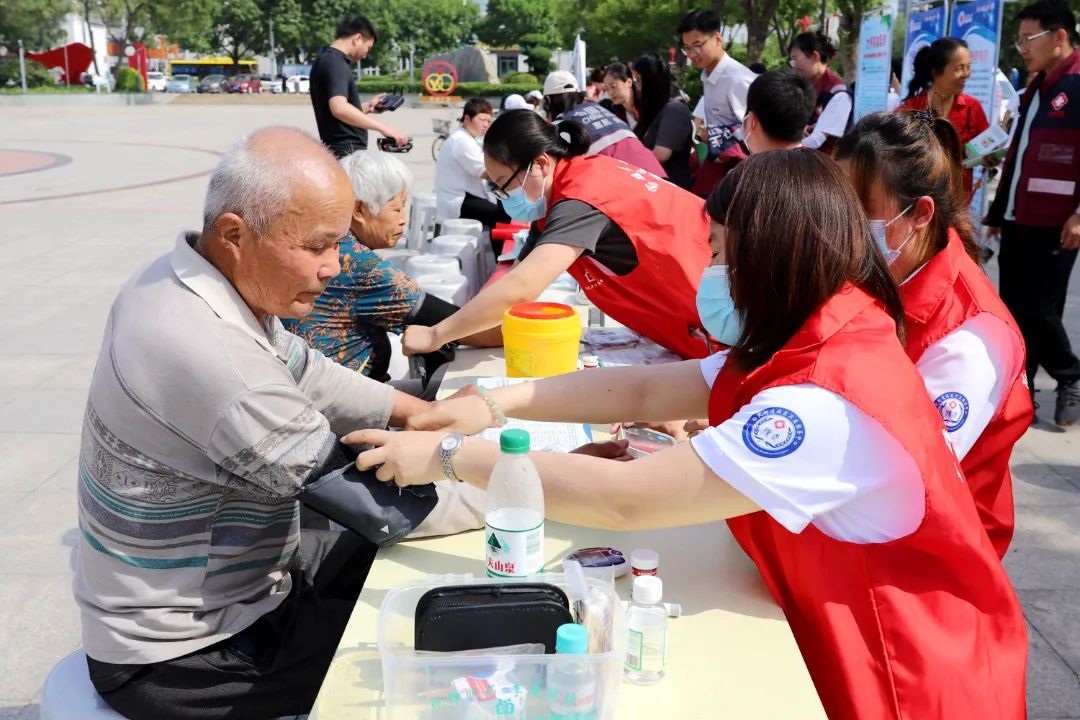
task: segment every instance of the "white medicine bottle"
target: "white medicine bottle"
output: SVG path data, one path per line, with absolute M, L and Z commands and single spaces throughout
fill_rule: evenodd
M 632 597 L 628 610 L 627 621 L 629 637 L 624 672 L 626 679 L 632 683 L 646 685 L 653 684 L 663 679 L 666 663 L 668 614 L 662 603 L 662 581 L 657 576 L 639 576 L 634 579 Z
M 522 577 L 541 572 L 543 565 L 544 518 L 545 510 L 543 487 L 535 467 L 529 458 L 530 440 L 527 430 L 509 429 L 500 434 L 501 455 L 492 472 L 486 492 L 485 531 L 486 566 L 488 575 L 498 577 Z

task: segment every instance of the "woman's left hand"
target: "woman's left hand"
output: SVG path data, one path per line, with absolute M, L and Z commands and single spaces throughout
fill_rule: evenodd
M 445 478 L 439 453 L 440 443 L 447 434 L 438 432 L 393 432 L 382 430 L 367 429 L 356 431 L 342 438 L 343 443 L 373 445 L 374 449 L 363 452 L 357 457 L 355 464 L 359 470 L 376 469 L 375 474 L 377 479 L 384 482 L 392 480 L 399 486 L 425 485 Z

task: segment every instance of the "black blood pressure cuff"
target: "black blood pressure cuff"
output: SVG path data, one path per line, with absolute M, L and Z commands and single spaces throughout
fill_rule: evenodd
M 437 505 L 438 497 L 434 484 L 399 489 L 393 482 L 382 482 L 375 477 L 374 471 L 360 471 L 351 463 L 343 467 L 324 475 L 304 485 L 297 498 L 300 502 L 380 547 L 387 547 L 404 539 L 420 525 Z

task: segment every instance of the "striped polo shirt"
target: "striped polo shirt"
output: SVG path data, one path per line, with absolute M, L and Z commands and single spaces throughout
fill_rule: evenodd
M 226 278 L 194 249 L 197 233 L 180 236 L 175 249 L 137 273 L 121 290 L 112 306 L 90 390 L 82 432 L 78 486 L 81 541 L 74 591 L 81 611 L 85 650 L 92 659 L 115 664 L 145 664 L 182 656 L 231 636 L 277 607 L 291 590 L 289 571 L 299 540 L 299 502 L 294 498 L 305 481 L 321 474 L 339 435 L 358 428 L 386 426 L 393 404 L 393 389 L 334 363 L 285 330 L 275 316 L 260 322 Z

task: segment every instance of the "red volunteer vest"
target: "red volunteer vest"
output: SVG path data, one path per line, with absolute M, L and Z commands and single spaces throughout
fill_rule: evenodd
M 637 167 L 605 156 L 596 155 L 559 161 L 554 174 L 551 206 L 563 199 L 576 199 L 594 207 L 618 225 L 634 245 L 638 260 L 638 266 L 625 276 L 618 276 L 590 257 L 582 255 L 568 269 L 592 302 L 605 313 L 624 325 L 664 347 L 687 358 L 702 358 L 711 353 L 699 320 L 696 305 L 696 294 L 703 271 L 710 262 L 709 223 L 702 199 Z
M 717 377 L 710 399 L 710 425 L 723 423 L 756 394 L 770 387 L 809 382 L 837 393 L 878 421 L 906 449 L 920 469 L 927 493 L 924 521 L 911 535 L 887 543 L 859 544 L 834 540 L 810 524 L 801 534 L 792 534 L 762 510 L 728 521 L 735 537 L 754 562 L 788 620 L 826 712 L 831 720 L 953 720 L 960 717 L 1011 720 L 1025 717 L 1026 629 L 1016 595 L 981 525 L 953 454 L 943 440 L 940 419 L 925 398 L 925 386 L 895 337 L 895 325 L 880 304 L 858 288 L 848 287 L 826 302 L 769 362 L 745 375 L 726 366 Z M 799 442 L 798 434 L 829 431 L 823 427 L 803 427 L 794 415 L 773 414 L 756 424 L 752 416 L 743 432 L 748 439 L 758 435 L 777 444 Z
M 982 522 L 999 557 L 1003 557 L 1011 539 L 1014 527 L 1014 503 L 1009 461 L 1014 445 L 1029 427 L 1033 411 L 1024 365 L 1024 342 L 1016 323 L 985 275 L 966 253 L 961 239 L 951 230 L 949 240 L 945 248 L 931 259 L 920 272 L 900 287 L 904 303 L 907 353 L 912 362 L 917 362 L 929 346 L 950 334 L 966 321 L 982 313 L 988 313 L 1006 324 L 1013 333 L 1014 366 L 1017 370 L 1001 407 L 962 461 L 961 465 Z M 967 399 L 947 392 L 934 400 L 948 428 L 951 424 L 961 425 L 968 415 Z

